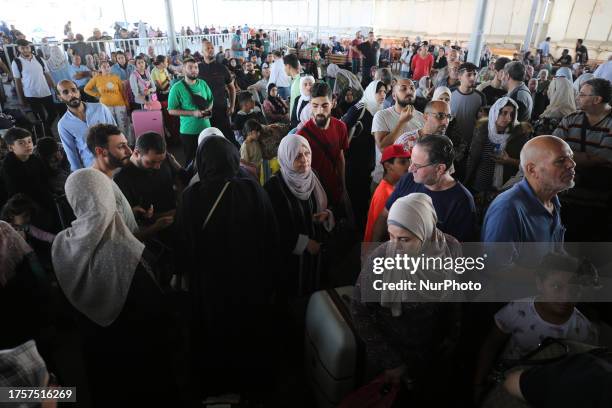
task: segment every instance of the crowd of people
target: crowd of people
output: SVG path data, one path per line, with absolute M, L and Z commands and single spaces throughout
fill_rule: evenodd
M 368 359 L 387 382 L 402 387 L 398 401 L 433 407 L 460 398 L 479 404 L 488 373 L 498 358 L 517 358 L 537 348 L 544 337 L 557 337 L 597 345 L 597 326 L 569 300 L 559 303 L 549 287 L 568 284 L 588 266 L 561 250 L 565 241 L 609 241 L 612 167 L 612 60 L 593 67 L 580 39 L 573 58 L 567 52 L 555 61 L 545 40 L 535 53 L 516 53 L 512 59 L 485 51 L 479 64 L 468 62 L 465 50 L 447 43 L 405 40 L 398 73 L 392 71 L 373 33 L 351 40 L 348 71 L 324 62 L 327 54 L 344 50 L 335 37 L 317 47 L 318 58 L 299 59 L 298 54 L 270 48 L 269 33 L 251 28 L 245 45 L 237 28 L 230 50 L 218 49 L 205 37 L 200 50 L 173 51 L 168 55 L 138 54 L 129 49 L 109 53 L 91 48 L 79 33 L 73 45 L 49 44 L 35 48 L 24 38 L 15 38 L 16 51 L 10 67 L 0 66 L 15 81 L 17 101 L 40 118 L 41 134 L 25 117 L 3 115 L 6 125 L 0 145 L 0 312 L 9 324 L 0 337 L 0 348 L 17 357 L 1 365 L 27 358 L 42 374 L 17 386 L 44 386 L 52 383 L 48 372 L 66 373 L 53 332 L 71 327 L 78 333 L 87 385 L 94 406 L 189 406 L 202 398 L 237 391 L 254 401 L 266 401 L 274 391 L 285 342 L 296 341 L 288 332 L 303 324 L 304 312 L 297 305 L 315 291 L 344 284 L 356 285 L 351 308 L 354 325 L 366 347 Z M 395 299 L 368 300 L 372 256 L 398 251 L 439 257 L 459 256 L 463 242 L 514 243 L 513 252 L 501 263 L 517 269 L 529 257 L 541 294 L 495 309 L 485 307 L 479 330 L 469 329 L 478 305 L 400 302 Z M 553 390 L 535 386 L 559 371 L 539 371 L 507 385 L 509 393 L 531 401 L 548 401 Z M 136 133 L 142 113 L 162 111 L 163 129 Z M 353 72 L 358 79 L 336 93 L 332 73 Z M 441 382 L 441 373 L 462 377 L 452 385 L 457 393 L 432 392 Z M 359 254 L 362 242 L 375 243 L 372 254 Z M 519 243 L 545 243 L 529 254 Z M 180 144 L 183 152 L 175 157 L 169 149 Z M 416 388 L 406 387 L 406 377 L 416 381 Z

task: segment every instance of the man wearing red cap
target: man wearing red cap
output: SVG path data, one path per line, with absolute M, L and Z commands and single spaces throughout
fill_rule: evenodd
M 400 179 L 407 172 L 410 165 L 410 152 L 406 151 L 401 145 L 389 145 L 383 151 L 381 161 L 383 168 L 383 177 L 372 197 L 368 213 L 366 229 L 364 237 L 364 242 L 371 242 L 374 225 L 378 217 L 384 208 L 387 201 L 394 189 L 395 185 Z

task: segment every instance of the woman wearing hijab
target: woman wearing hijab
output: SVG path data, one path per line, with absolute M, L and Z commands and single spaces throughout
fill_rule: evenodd
M 390 208 L 387 223 L 390 241 L 381 245 L 371 253 L 356 282 L 351 308 L 354 324 L 366 346 L 368 362 L 385 375 L 387 381 L 397 384 L 402 376 L 411 379 L 417 386 L 415 397 L 427 398 L 427 404 L 416 404 L 420 406 L 441 405 L 432 403 L 432 398 L 439 396 L 439 392 L 427 392 L 439 384 L 441 374 L 450 371 L 439 366 L 449 359 L 442 346 L 442 342 L 453 343 L 458 319 L 455 305 L 441 301 L 451 299 L 453 294 L 443 291 L 439 292 L 420 290 L 419 281 L 441 282 L 454 277 L 453 270 L 435 268 L 410 270 L 392 268 L 384 269 L 381 274 L 374 274 L 374 261 L 378 258 L 394 258 L 398 256 L 422 256 L 429 258 L 449 258 L 462 255 L 456 239 L 442 232 L 436 227 L 437 216 L 430 197 L 421 193 L 413 193 L 398 199 Z M 374 283 L 377 279 L 385 283 L 415 282 L 417 290 L 375 290 Z
M 150 265 L 144 258 L 145 246 L 132 235 L 118 212 L 110 179 L 100 171 L 90 168 L 79 170 L 71 174 L 66 183 L 66 197 L 76 216 L 70 227 L 57 235 L 52 247 L 53 265 L 61 291 L 78 312 L 78 323 L 83 343 L 83 357 L 95 407 L 124 406 L 171 406 L 176 397 L 174 383 L 171 373 L 169 334 L 172 329 L 162 293 L 154 278 Z M 155 389 L 155 393 L 143 392 Z
M 293 105 L 293 110 L 291 113 L 291 127 L 293 128 L 297 127 L 301 123 L 305 123 L 310 119 L 311 113 L 310 101 L 311 95 L 310 91 L 315 82 L 314 77 L 310 76 L 304 76 L 300 78 L 300 95 Z
M 448 103 L 450 108 L 450 106 L 452 93 L 448 87 L 444 86 L 438 86 L 435 90 L 433 94 L 432 100 L 434 101 L 439 100 L 444 101 Z
M 382 109 L 388 87 L 381 80 L 373 80 L 366 88 L 360 101 L 352 106 L 341 119 L 346 125 L 349 130 L 349 148 L 346 154 L 346 175 L 347 191 L 351 200 L 357 228 L 360 234 L 365 231 L 371 191 L 371 174 L 375 165 L 375 152 L 376 148 L 374 139 L 371 134 L 372 123 L 375 113 Z M 358 122 L 362 125 L 357 126 Z
M 571 82 L 565 78 L 557 78 L 559 77 L 553 79 L 548 89 L 548 96 L 550 99 L 550 103 L 541 115 L 540 118 L 547 118 L 556 119 L 559 121 L 564 117 L 576 111 L 576 107 L 574 89 Z
M 49 71 L 54 83 L 58 83 L 62 81 L 62 80 L 71 79 L 69 64 L 66 54 L 63 49 L 56 45 L 49 46 L 49 56 L 46 61 Z
M 267 182 L 264 187 L 269 196 L 278 218 L 282 248 L 282 263 L 285 279 L 284 288 L 289 296 L 301 296 L 309 294 L 318 289 L 321 245 L 325 237 L 325 231 L 332 231 L 334 224 L 333 213 L 329 210 L 327 196 L 318 178 L 311 168 L 311 149 L 307 140 L 299 135 L 291 135 L 282 139 L 278 149 L 278 158 L 281 170 Z
M 6 222 L 0 220 L 0 319 L 7 329 L 0 332 L 0 349 L 14 347 L 32 338 L 40 340 L 41 329 L 45 327 L 49 315 L 48 298 L 50 284 L 31 247 L 27 244 L 23 237 Z M 47 342 L 41 341 L 43 345 Z
M 477 126 L 472 140 L 468 158 L 465 183 L 471 190 L 478 193 L 495 192 L 499 191 L 507 180 L 518 172 L 519 167 L 520 151 L 531 135 L 517 120 L 518 108 L 516 102 L 506 96 L 497 100 L 495 104 L 490 108 L 488 120 L 482 120 Z
M 536 91 L 533 97 L 532 120 L 537 120 L 537 119 L 550 103 L 549 99 L 548 90 L 550 83 L 548 71 L 543 69 L 538 72 L 538 79 Z
M 422 98 L 429 99 L 430 94 L 431 90 L 431 80 L 429 76 L 423 76 L 419 81 L 419 86 L 416 92 L 416 96 Z
M 266 117 L 270 123 L 289 123 L 289 118 L 288 113 L 289 109 L 286 103 L 278 94 L 278 89 L 275 83 L 270 83 L 267 88 L 267 97 L 264 102 L 263 107 Z
M 274 210 L 267 195 L 256 179 L 240 168 L 239 152 L 226 138 L 211 134 L 200 143 L 196 155 L 196 166 L 200 180 L 185 190 L 177 214 L 179 235 L 184 240 L 181 244 L 182 269 L 187 273 L 192 312 L 193 369 L 197 385 L 206 395 L 217 395 L 228 391 L 257 389 L 270 382 L 265 370 L 273 368 L 270 346 L 274 338 L 271 307 L 278 276 L 278 233 Z

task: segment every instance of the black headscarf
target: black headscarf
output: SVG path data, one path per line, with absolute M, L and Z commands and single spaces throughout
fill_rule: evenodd
M 277 87 L 275 83 L 269 83 L 267 89 L 267 99 L 271 102 L 275 109 L 276 113 L 282 114 L 286 114 L 288 110 L 288 109 L 285 104 L 281 101 L 281 99 L 278 95 L 274 97 L 270 96 L 270 92 L 272 88 Z
M 240 169 L 239 152 L 233 144 L 222 136 L 208 136 L 198 147 L 195 161 L 200 181 L 185 190 L 177 212 L 177 226 L 182 242 L 178 244 L 181 266 L 190 276 L 189 282 L 193 311 L 192 335 L 194 344 L 199 345 L 194 352 L 194 360 L 200 368 L 208 367 L 211 375 L 202 370 L 204 378 L 198 380 L 210 387 L 217 382 L 232 379 L 241 384 L 249 384 L 266 363 L 258 355 L 268 355 L 265 344 L 270 344 L 269 310 L 278 278 L 278 233 L 274 211 L 267 195 L 257 181 Z M 211 214 L 211 209 L 219 198 L 218 204 Z M 210 214 L 210 218 L 205 227 L 202 226 Z M 227 183 L 227 189 L 221 194 Z
M 238 151 L 233 144 L 224 137 L 212 135 L 206 138 L 199 145 L 196 152 L 196 167 L 202 185 L 229 181 L 238 174 L 240 163 L 240 156 Z

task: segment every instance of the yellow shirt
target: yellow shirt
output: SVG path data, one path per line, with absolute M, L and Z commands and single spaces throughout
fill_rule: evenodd
M 158 90 L 163 91 L 168 91 L 168 88 L 170 80 L 167 69 L 161 70 L 156 67 L 151 71 L 151 79 L 156 81 L 156 86 Z
M 97 75 L 90 80 L 85 87 L 84 90 L 89 95 L 99 98 L 101 103 L 107 106 L 127 106 L 127 102 L 124 100 L 123 89 L 123 84 L 119 76 L 112 74 L 108 75 Z

